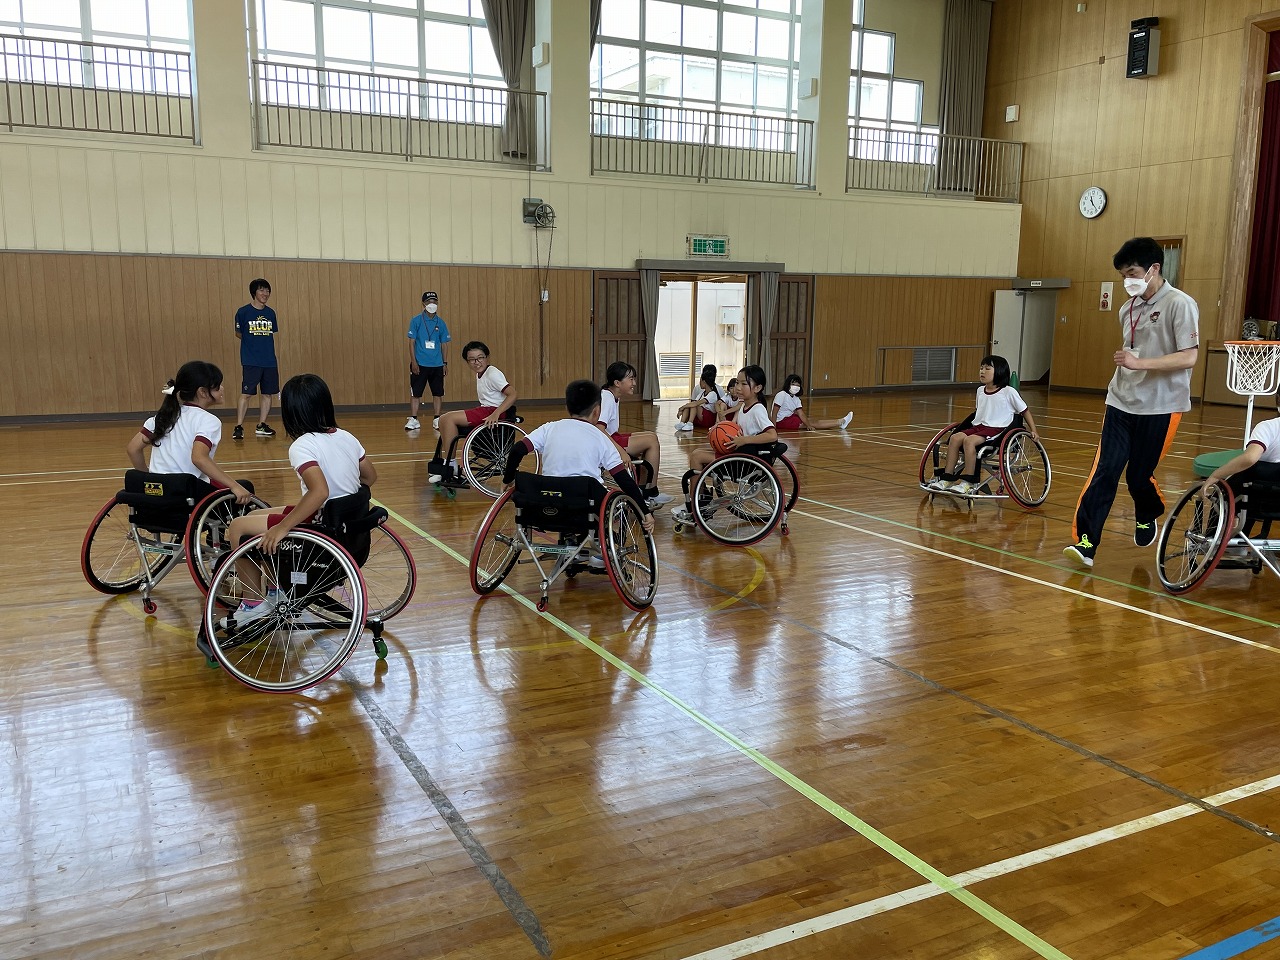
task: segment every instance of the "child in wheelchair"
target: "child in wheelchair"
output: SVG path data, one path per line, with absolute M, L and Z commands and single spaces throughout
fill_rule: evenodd
M 494 424 L 508 415 L 519 394 L 500 370 L 489 362 L 490 350 L 482 341 L 470 341 L 463 348 L 463 358 L 475 375 L 478 406 L 465 410 L 448 411 L 439 418 L 439 439 L 436 456 L 430 464 L 429 483 L 466 486 L 466 480 L 461 478 L 455 447 L 459 437 L 483 423 Z
M 616 444 L 623 457 L 624 463 L 630 468 L 631 458 L 642 459 L 650 466 L 650 484 L 644 491 L 648 507 L 653 509 L 669 503 L 673 498 L 661 492 L 653 481 L 659 473 L 661 452 L 657 435 L 651 431 L 619 433 L 619 397 L 634 395 L 637 384 L 637 370 L 625 361 L 615 361 L 606 369 L 606 381 L 600 392 L 600 407 L 597 417 L 597 426 Z
M 303 523 L 317 522 L 327 502 L 360 492 L 361 486 L 372 486 L 377 478 L 377 472 L 359 441 L 351 433 L 338 428 L 331 393 L 324 380 L 312 373 L 292 377 L 284 386 L 281 393 L 282 424 L 293 441 L 289 449 L 289 462 L 300 478 L 302 497 L 296 505 L 254 511 L 233 521 L 228 531 L 228 538 L 233 548 L 249 537 L 262 535 L 261 548 L 268 555 L 273 554 L 289 531 Z M 238 627 L 270 614 L 279 602 L 278 586 L 252 582 L 259 576 L 258 567 L 245 563 L 242 576 L 254 595 L 264 597 L 259 601 L 243 600 L 233 616 Z
M 946 466 L 934 477 L 923 484 L 926 489 L 969 496 L 977 492 L 981 484 L 979 449 L 1011 426 L 1017 414 L 1021 414 L 1033 439 L 1040 439 L 1033 418 L 1025 402 L 1011 385 L 1011 372 L 1007 360 L 1001 356 L 987 355 L 981 361 L 979 371 L 980 385 L 976 392 L 975 411 L 967 428 L 955 430 L 947 441 Z M 963 476 L 957 473 L 962 458 L 966 472 Z
M 1245 484 L 1252 481 L 1280 482 L 1280 417 L 1257 423 L 1252 430 L 1244 450 L 1235 457 L 1213 471 L 1205 480 L 1204 488 L 1215 482 L 1226 482 L 1236 496 L 1240 495 Z
M 197 500 L 214 490 L 214 484 L 229 489 L 239 503 L 246 503 L 252 497 L 252 485 L 236 482 L 215 463 L 214 456 L 221 440 L 222 424 L 209 408 L 223 402 L 223 374 L 216 365 L 203 361 L 189 361 L 180 368 L 175 378 L 168 381 L 163 389 L 164 399 L 159 409 L 127 443 L 126 452 L 133 467 L 139 471 L 163 474 L 187 474 L 204 483 Z M 144 455 L 147 446 L 151 448 L 150 465 Z

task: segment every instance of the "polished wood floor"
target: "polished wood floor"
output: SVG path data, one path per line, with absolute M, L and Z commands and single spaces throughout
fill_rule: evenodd
M 659 518 L 661 584 L 653 610 L 636 616 L 619 603 L 602 577 L 555 587 L 546 617 L 518 595 L 472 596 L 462 560 L 486 502 L 466 493 L 449 502 L 429 491 L 425 463 L 434 439 L 406 436 L 397 415 L 345 417 L 376 459 L 382 499 L 414 550 L 421 582 L 414 602 L 392 625 L 385 664 L 363 643 L 340 676 L 302 697 L 258 695 L 205 665 L 192 646 L 199 596 L 182 570 L 161 584 L 157 616 L 145 617 L 137 597 L 107 598 L 89 589 L 77 568 L 81 537 L 96 508 L 118 488 L 131 423 L 0 428 L 3 644 L 0 678 L 0 957 L 9 958 L 694 958 L 1181 958 L 1279 916 L 1280 657 L 1275 578 L 1226 571 L 1184 599 L 1163 594 L 1152 552 L 1131 544 L 1132 505 L 1121 492 L 1093 573 L 1075 571 L 1060 554 L 1099 428 L 1101 397 L 1027 390 L 1054 464 L 1054 489 L 1040 511 L 923 497 L 914 476 L 924 442 L 971 403 L 971 391 L 857 398 L 854 426 L 799 439 L 802 494 L 787 537 L 773 536 L 751 549 L 722 549 Z M 1244 411 L 1211 406 L 1189 414 L 1160 476 L 1167 492 L 1185 487 L 1195 453 L 1238 445 Z M 282 438 L 226 443 L 218 458 L 274 503 L 297 499 Z M 675 493 L 692 439 L 675 439 L 672 405 L 627 410 L 662 436 L 664 487 Z M 844 402 L 820 400 L 812 412 L 839 415 Z M 511 584 L 536 599 L 536 583 L 522 573 Z M 1248 954 L 1277 957 L 1276 940 Z

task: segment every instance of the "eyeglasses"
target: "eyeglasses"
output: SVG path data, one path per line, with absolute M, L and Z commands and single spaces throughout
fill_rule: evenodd
M 488 358 L 480 354 L 480 356 L 467 357 L 466 362 L 473 364 L 477 363 L 482 362 Z

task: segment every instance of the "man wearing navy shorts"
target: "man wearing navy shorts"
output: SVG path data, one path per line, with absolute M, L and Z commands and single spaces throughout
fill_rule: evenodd
M 243 371 L 241 393 L 238 404 L 237 422 L 232 435 L 232 440 L 243 440 L 243 425 L 250 399 L 260 391 L 260 418 L 254 433 L 261 437 L 272 437 L 276 432 L 266 423 L 272 404 L 272 399 L 279 391 L 279 376 L 274 341 L 278 328 L 276 313 L 266 305 L 271 293 L 271 287 L 265 279 L 258 278 L 250 283 L 251 302 L 238 310 L 235 316 L 235 335 L 240 341 L 241 362 Z

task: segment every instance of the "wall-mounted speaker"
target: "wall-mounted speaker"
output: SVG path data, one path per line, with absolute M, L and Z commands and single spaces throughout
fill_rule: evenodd
M 1128 41 L 1126 60 L 1126 78 L 1144 78 L 1158 75 L 1159 57 L 1160 31 L 1158 27 L 1159 19 L 1155 16 L 1132 21 Z

